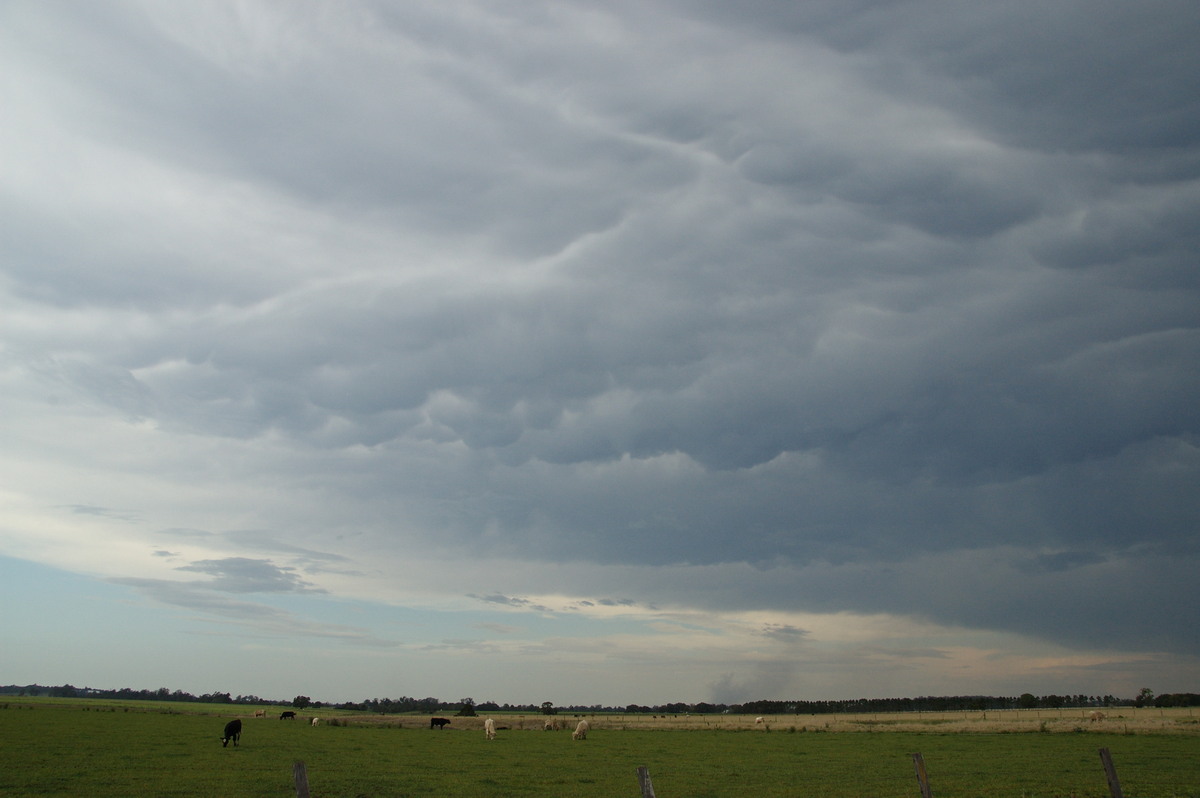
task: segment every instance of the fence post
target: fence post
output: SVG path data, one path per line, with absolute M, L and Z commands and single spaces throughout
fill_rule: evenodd
M 918 752 L 911 755 L 913 759 L 917 778 L 920 787 L 922 798 L 932 798 L 932 794 L 927 775 L 925 765 L 922 754 Z
M 1100 748 L 1099 753 L 1105 772 L 1112 798 L 1123 798 L 1123 794 L 1111 756 L 1110 752 L 1108 748 Z
M 305 762 L 301 761 L 295 761 L 293 769 L 294 780 L 297 798 L 310 798 Z
M 636 770 L 642 798 L 656 798 L 647 767 L 640 765 Z

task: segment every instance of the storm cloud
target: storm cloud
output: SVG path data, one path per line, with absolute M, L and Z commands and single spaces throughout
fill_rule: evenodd
M 810 614 L 887 615 L 1088 652 L 1167 658 L 1175 672 L 1195 673 L 1200 597 L 1194 576 L 1200 561 L 1200 271 L 1200 12 L 1187 2 L 1003 4 L 954 11 L 934 2 L 658 2 L 320 6 L 130 2 L 95 5 L 15 2 L 0 12 L 5 128 L 0 135 L 0 358 L 6 487 L 19 511 L 2 531 L 0 553 L 121 580 L 172 605 L 243 613 L 219 594 L 317 593 L 339 600 L 661 622 L 664 613 L 776 613 L 744 624 L 745 635 L 783 647 L 741 666 L 718 653 L 694 690 L 804 689 L 789 657 L 819 656 Z M 83 556 L 99 529 L 119 546 Z

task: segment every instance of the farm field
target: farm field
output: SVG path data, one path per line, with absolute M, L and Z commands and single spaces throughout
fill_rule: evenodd
M 299 721 L 278 721 L 279 706 L 266 718 L 253 719 L 245 707 L 34 699 L 0 702 L 0 795 L 177 796 L 293 796 L 292 765 L 299 759 L 306 763 L 312 796 L 639 796 L 635 768 L 648 766 L 658 798 L 755 796 L 920 796 L 910 754 L 922 752 L 935 797 L 985 796 L 1106 798 L 1109 794 L 1097 750 L 1110 749 L 1126 795 L 1135 798 L 1200 798 L 1200 726 L 1187 710 L 1167 710 L 1149 727 L 1156 709 L 1091 725 L 1077 714 L 1068 718 L 996 718 L 917 717 L 896 715 L 831 716 L 769 716 L 763 726 L 746 716 L 588 716 L 593 729 L 586 741 L 571 741 L 574 717 L 556 717 L 565 730 L 541 732 L 544 716 L 492 714 L 502 729 L 494 742 L 483 738 L 481 718 L 458 718 L 444 731 L 429 731 L 427 717 L 358 715 L 327 710 L 303 711 Z M 217 738 L 235 709 L 245 722 L 241 747 L 223 748 Z M 312 728 L 303 718 L 319 714 L 323 724 Z M 893 729 L 925 722 L 922 731 Z

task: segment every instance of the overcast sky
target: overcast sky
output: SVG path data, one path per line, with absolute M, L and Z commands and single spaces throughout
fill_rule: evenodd
M 0 307 L 0 682 L 174 689 L 337 701 L 404 695 L 503 702 L 610 704 L 975 694 L 1200 691 L 1200 9 L 1193 0 L 994 3 L 714 0 L 372 2 L 11 0 L 0 5 Z

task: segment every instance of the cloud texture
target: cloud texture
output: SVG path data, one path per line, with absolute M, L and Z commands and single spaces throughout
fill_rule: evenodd
M 884 617 L 930 651 L 1066 650 L 1093 663 L 1140 660 L 1117 679 L 1063 671 L 1077 691 L 1136 693 L 1140 680 L 1196 677 L 1200 538 L 1200 270 L 1200 13 L 1189 2 L 1000 4 L 949 13 L 941 2 L 707 2 L 294 5 L 263 3 L 8 3 L 0 14 L 0 103 L 0 371 L 3 492 L 12 511 L 0 525 L 0 554 L 111 579 L 163 604 L 224 617 L 260 600 L 270 628 L 417 645 L 439 639 L 348 619 L 345 603 L 560 619 L 558 637 L 519 625 L 522 645 L 605 649 L 594 657 L 655 657 L 624 634 L 676 641 L 698 667 L 692 699 L 762 690 L 875 694 L 865 642 L 838 645 L 862 682 L 833 682 L 836 628 L 865 630 Z M 503 648 L 506 626 L 488 614 L 465 640 Z M 363 692 L 436 694 L 434 687 L 379 685 L 362 678 Z M 610 685 L 596 701 L 648 700 Z M 488 689 L 533 691 L 515 674 Z M 325 604 L 271 606 L 269 595 Z M 947 692 L 901 681 L 895 692 Z M 743 659 L 746 639 L 770 643 Z

